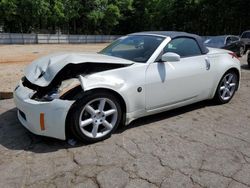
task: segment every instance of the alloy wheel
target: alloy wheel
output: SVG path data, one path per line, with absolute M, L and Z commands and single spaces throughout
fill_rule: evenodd
M 236 85 L 237 81 L 236 75 L 232 73 L 229 73 L 225 75 L 221 83 L 220 88 L 220 96 L 222 100 L 226 101 L 232 98 L 233 95 L 236 89 Z
M 107 98 L 97 98 L 87 103 L 82 110 L 79 117 L 79 125 L 80 129 L 85 136 L 92 138 L 99 138 L 103 137 L 112 131 L 112 130 L 117 122 L 118 118 L 118 111 L 116 106 L 114 102 Z

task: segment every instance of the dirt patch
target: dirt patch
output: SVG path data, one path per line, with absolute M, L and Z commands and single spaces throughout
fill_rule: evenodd
M 99 51 L 109 44 L 103 43 L 101 44 L 88 44 L 74 45 L 70 44 L 60 45 L 1 45 L 0 48 L 0 92 L 8 93 L 13 91 L 18 82 L 23 75 L 24 68 L 34 60 L 40 57 L 44 56 L 48 54 L 60 52 L 95 52 Z
M 0 90 L 0 100 L 9 99 L 13 98 L 13 92 L 1 92 Z

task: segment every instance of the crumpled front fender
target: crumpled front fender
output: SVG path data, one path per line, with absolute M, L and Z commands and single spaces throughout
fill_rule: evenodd
M 98 76 L 85 77 L 81 75 L 80 74 L 79 78 L 81 85 L 84 91 L 87 91 L 98 88 L 104 88 L 113 90 L 118 91 L 122 89 L 122 88 L 125 84 L 126 83 L 122 80 L 121 79 L 110 76 L 104 76 L 106 77 Z
M 121 96 L 125 103 L 126 107 L 126 124 L 130 123 L 134 119 L 134 115 L 139 114 L 145 110 L 145 90 L 144 86 L 138 83 L 133 82 L 124 80 L 125 79 L 129 79 L 129 77 L 121 77 L 117 74 L 110 75 L 104 74 L 94 74 L 96 75 L 91 75 L 85 76 L 81 75 L 79 78 L 81 85 L 84 91 L 88 91 L 96 89 L 108 89 Z M 138 87 L 142 87 L 140 92 L 137 91 Z
M 144 71 L 142 71 L 142 65 L 133 68 L 131 73 L 131 69 L 126 68 L 109 71 L 106 71 L 87 75 L 83 74 L 79 75 L 76 79 L 70 81 L 73 83 L 68 86 L 77 85 L 82 88 L 82 92 L 85 92 L 98 89 L 104 89 L 108 90 L 113 93 L 120 96 L 123 100 L 125 104 L 126 112 L 126 125 L 145 111 L 145 86 L 144 81 L 145 83 Z M 67 91 L 70 87 L 66 87 L 65 90 Z

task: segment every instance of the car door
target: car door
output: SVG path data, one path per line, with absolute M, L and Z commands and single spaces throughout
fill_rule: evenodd
M 235 41 L 233 37 L 230 36 L 226 38 L 226 49 L 230 50 L 234 52 L 238 51 L 237 50 L 237 41 Z
M 169 42 L 165 48 L 162 53 L 171 52 L 179 54 L 181 58 L 180 61 L 174 62 L 155 62 L 150 64 L 146 72 L 146 109 L 151 110 L 181 103 L 188 103 L 188 102 L 207 98 L 210 90 L 212 86 L 212 75 L 210 72 L 210 64 L 209 60 L 206 55 L 202 55 L 201 51 L 197 43 L 194 39 L 190 38 L 176 38 Z

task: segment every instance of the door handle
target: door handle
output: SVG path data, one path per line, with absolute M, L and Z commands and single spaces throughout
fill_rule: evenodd
M 210 61 L 206 56 L 205 60 L 206 64 L 206 70 L 210 70 L 211 64 L 210 66 Z

